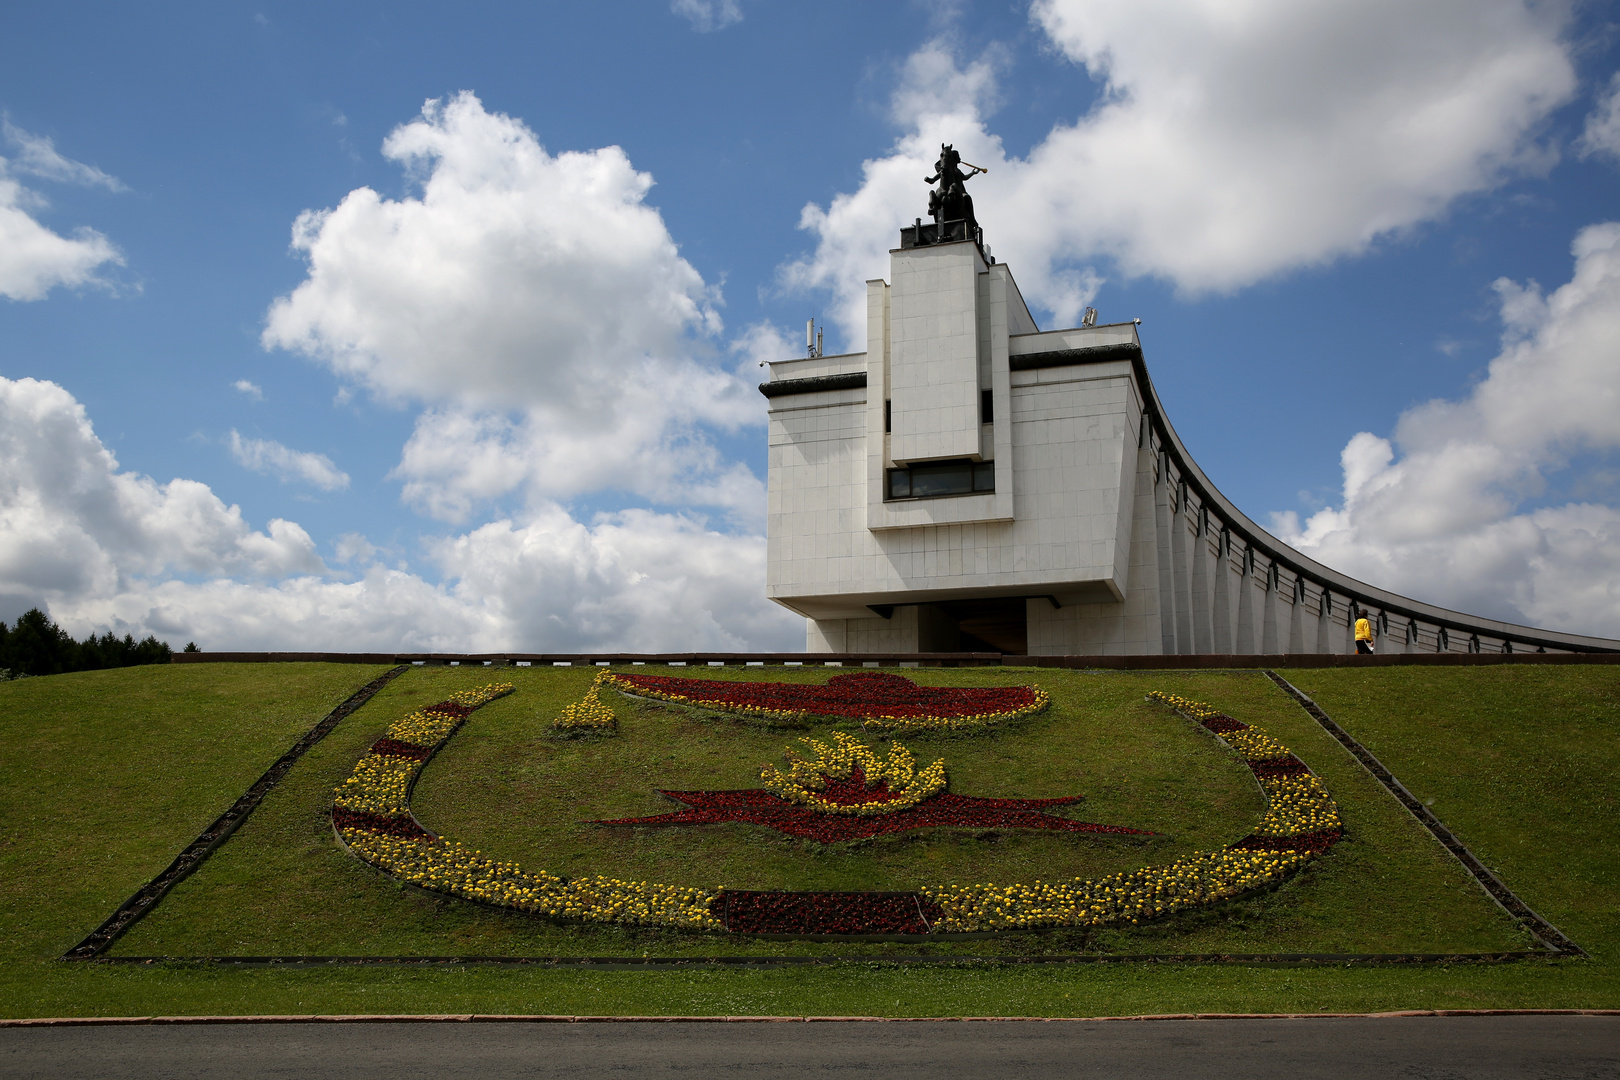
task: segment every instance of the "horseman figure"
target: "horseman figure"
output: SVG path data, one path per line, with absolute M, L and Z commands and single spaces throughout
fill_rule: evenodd
M 961 220 L 967 224 L 964 239 L 976 238 L 978 229 L 971 196 L 965 192 L 965 182 L 974 175 L 984 170 L 970 164 L 966 167 L 971 171 L 964 173 L 960 156 L 951 144 L 942 144 L 934 175 L 924 179 L 927 184 L 938 183 L 938 188 L 930 192 L 929 212 L 936 225 L 936 237 L 941 241 L 946 240 L 944 223 Z

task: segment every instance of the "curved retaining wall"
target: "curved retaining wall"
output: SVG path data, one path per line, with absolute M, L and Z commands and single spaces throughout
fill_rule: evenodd
M 1239 511 L 1207 478 L 1174 432 L 1139 351 L 1132 360 L 1144 404 L 1138 451 L 1150 453 L 1160 523 L 1190 539 L 1178 571 L 1160 585 L 1160 613 L 1167 654 L 1283 654 L 1352 652 L 1354 620 L 1364 610 L 1375 623 L 1381 654 L 1617 653 L 1620 641 L 1522 626 L 1437 607 L 1360 582 L 1304 556 L 1276 539 Z

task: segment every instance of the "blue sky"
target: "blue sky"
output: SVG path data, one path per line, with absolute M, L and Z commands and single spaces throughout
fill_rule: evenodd
M 8 13 L 0 40 L 0 441 L 0 619 L 39 603 L 79 633 L 110 628 L 224 647 L 796 648 L 803 624 L 763 601 L 763 412 L 756 361 L 793 354 L 806 316 L 825 319 L 834 348 L 862 349 L 851 303 L 903 223 L 926 209 L 925 168 L 945 138 L 992 172 L 975 180 L 976 207 L 997 257 L 1011 266 L 1044 329 L 1069 324 L 1088 302 L 1108 321 L 1140 317 L 1149 365 L 1176 427 L 1212 479 L 1247 512 L 1322 561 L 1418 598 L 1554 628 L 1620 636 L 1620 420 L 1620 212 L 1620 25 L 1614 5 L 1435 0 L 1427 3 L 1050 0 L 1030 4 L 784 4 L 755 0 L 654 0 L 586 5 L 49 5 Z

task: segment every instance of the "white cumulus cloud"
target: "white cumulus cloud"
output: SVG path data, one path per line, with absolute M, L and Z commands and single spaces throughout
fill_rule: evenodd
M 1605 464 L 1620 447 L 1620 363 L 1620 222 L 1583 229 L 1574 241 L 1575 270 L 1570 281 L 1546 296 L 1535 283 L 1496 282 L 1505 330 L 1502 347 L 1484 379 L 1464 399 L 1432 401 L 1402 414 L 1392 440 L 1364 432 L 1352 437 L 1342 453 L 1344 480 L 1341 506 L 1321 510 L 1301 525 L 1294 514 L 1276 515 L 1273 525 L 1281 538 L 1305 553 L 1356 577 L 1454 608 L 1565 631 L 1620 637 L 1620 514 L 1615 473 Z M 1584 498 L 1561 502 L 1550 491 L 1581 493 Z
M 614 409 L 581 414 L 532 409 L 519 416 L 449 407 L 422 412 L 392 476 L 402 481 L 404 501 L 430 516 L 453 522 L 465 521 L 478 507 L 517 490 L 532 504 L 614 489 L 666 505 L 709 506 L 723 509 L 734 524 L 757 530 L 762 525 L 765 505 L 764 484 L 743 464 L 725 459 L 692 418 L 699 416 L 728 431 L 757 420 L 763 412 L 755 386 L 759 379 L 759 361 L 793 355 L 793 349 L 775 327 L 760 323 L 745 330 L 731 346 L 737 366 L 731 371 L 649 360 L 638 368 L 641 377 L 623 384 Z
M 277 441 L 245 438 L 233 428 L 228 439 L 232 457 L 245 468 L 286 481 L 303 482 L 327 491 L 341 490 L 349 486 L 350 476 L 338 468 L 325 454 L 293 450 Z
M 202 483 L 177 478 L 164 485 L 124 470 L 97 437 L 81 404 L 51 381 L 0 379 L 0 618 L 8 619 L 39 604 L 72 632 L 154 633 L 173 642 L 195 639 L 210 649 L 481 651 L 785 649 L 802 647 L 803 621 L 764 599 L 764 537 L 713 530 L 700 517 L 635 510 L 580 522 L 554 502 L 544 502 L 464 534 L 425 541 L 426 557 L 442 572 L 440 582 L 380 561 L 379 549 L 354 533 L 335 538 L 337 560 L 360 566 L 343 581 L 321 560 L 309 535 L 297 523 L 276 519 L 257 531 Z
M 81 405 L 58 384 L 30 379 L 0 379 L 0 599 L 24 606 L 77 596 L 118 594 L 133 577 L 171 573 L 272 578 L 325 570 L 309 535 L 295 523 L 275 518 L 263 532 L 248 527 L 238 507 L 225 505 L 205 485 L 180 478 L 161 485 L 147 477 L 120 471 L 116 460 L 95 435 Z
M 643 511 L 625 512 L 586 525 L 553 503 L 431 545 L 431 556 L 447 579 L 435 585 L 419 575 L 373 562 L 347 582 L 308 574 L 270 583 L 218 578 L 197 582 L 158 578 L 131 580 L 122 588 L 52 598 L 51 615 L 80 634 L 106 628 L 174 640 L 195 639 L 207 649 L 375 651 L 586 651 L 797 650 L 803 647 L 803 621 L 763 598 L 764 538 L 716 533 L 694 518 Z M 374 552 L 362 537 L 340 537 L 340 554 L 361 559 Z
M 719 328 L 712 297 L 697 271 L 681 257 L 658 212 L 644 202 L 653 179 L 635 170 L 619 147 L 551 155 L 519 120 L 486 110 L 470 92 L 427 102 L 419 119 L 398 128 L 385 141 L 384 154 L 421 179 L 421 196 L 387 200 L 368 187 L 353 191 L 334 209 L 301 213 L 293 229 L 293 247 L 309 259 L 309 278 L 269 309 L 263 344 L 302 351 L 383 395 L 496 407 L 518 403 L 591 407 L 606 403 L 629 366 L 647 357 L 679 354 L 687 332 Z
M 1582 135 L 1578 143 L 1578 149 L 1582 156 L 1604 156 L 1620 163 L 1620 71 L 1612 76 L 1608 85 L 1599 95 L 1593 112 L 1587 117 Z
M 17 128 L 7 120 L 0 121 L 0 132 L 8 145 L 16 151 L 16 158 L 0 157 L 0 295 L 16 301 L 34 301 L 44 298 L 53 288 L 102 283 L 95 271 L 107 265 L 123 265 L 123 259 L 117 248 L 99 232 L 83 226 L 66 237 L 41 224 L 34 215 L 49 206 L 44 196 L 20 183 L 15 175 L 31 175 L 49 180 L 123 190 L 123 184 L 100 170 L 65 158 L 56 151 L 51 140 Z
M 264 396 L 262 388 L 249 380 L 243 379 L 234 382 L 233 386 L 238 391 L 256 400 L 263 400 Z
M 541 505 L 517 520 L 499 520 L 439 544 L 433 553 L 445 572 L 458 578 L 455 595 L 477 605 L 506 638 L 558 650 L 629 647 L 647 651 L 803 649 L 804 621 L 764 599 L 765 552 L 763 536 L 719 533 L 692 516 L 632 510 L 602 516 L 590 524 L 577 521 L 558 505 Z
M 1055 127 L 1023 158 L 1007 158 L 989 120 L 997 54 L 963 65 L 946 44 L 932 42 L 911 59 L 895 99 L 903 133 L 887 156 L 865 162 L 862 189 L 805 210 L 803 225 L 818 238 L 815 254 L 784 269 L 786 283 L 842 289 L 843 323 L 859 341 L 864 291 L 843 284 L 880 275 L 895 230 L 927 206 L 923 184 L 942 142 L 953 142 L 966 160 L 991 168 L 968 185 L 996 254 L 1011 263 L 1028 296 L 1068 324 L 1096 288 L 1095 267 L 1164 278 L 1188 293 L 1230 291 L 1296 268 L 1327 264 L 1441 214 L 1458 196 L 1489 189 L 1509 176 L 1550 166 L 1554 153 L 1536 140 L 1542 120 L 1573 95 L 1577 83 L 1565 40 L 1567 8 L 1518 0 L 1443 0 L 1417 5 L 1391 0 L 1331 0 L 1310 4 L 1263 0 L 1040 0 L 1031 14 L 1052 45 L 1100 85 L 1099 102 L 1085 115 Z
M 393 131 L 383 151 L 421 181 L 420 195 L 394 200 L 362 187 L 333 209 L 299 215 L 293 245 L 309 259 L 309 278 L 269 309 L 263 343 L 306 353 L 381 396 L 428 403 L 395 471 L 409 503 L 444 519 L 462 521 L 475 505 L 516 489 L 538 499 L 612 487 L 667 502 L 707 501 L 729 508 L 762 500 L 759 489 L 713 451 L 708 432 L 763 422 L 763 409 L 749 382 L 728 366 L 718 345 L 718 295 L 680 255 L 658 212 L 644 201 L 653 182 L 616 147 L 551 155 L 519 120 L 486 110 L 475 96 L 466 93 L 427 103 L 420 118 Z

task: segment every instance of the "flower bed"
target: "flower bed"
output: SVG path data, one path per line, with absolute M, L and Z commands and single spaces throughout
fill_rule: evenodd
M 938 926 L 947 931 L 1136 923 L 1226 899 L 1278 882 L 1333 846 L 1343 833 L 1337 807 L 1318 778 L 1271 735 L 1226 715 L 1206 704 L 1156 691 L 1148 696 L 1195 720 L 1245 758 L 1268 800 L 1268 810 L 1250 835 L 1224 849 L 1101 879 L 1071 882 L 924 888 L 922 894 L 939 905 L 944 914 Z
M 458 692 L 443 702 L 409 714 L 391 724 L 385 736 L 372 745 L 370 754 L 357 763 L 352 773 L 334 792 L 334 807 L 384 817 L 408 817 L 408 800 L 411 787 L 422 765 L 438 745 L 448 738 L 473 710 L 490 701 L 510 693 L 515 688 L 510 684 L 492 684 L 476 690 Z
M 600 689 L 610 674 L 604 670 L 598 674 L 583 700 L 567 706 L 552 724 L 553 733 L 559 738 L 571 738 L 586 735 L 611 735 L 616 733 L 617 721 L 612 709 L 600 700 Z
M 1155 835 L 1142 830 L 1078 821 L 1041 812 L 1042 807 L 1078 803 L 1080 797 L 1024 800 L 979 798 L 942 792 L 919 804 L 890 814 L 863 816 L 830 814 L 795 805 L 764 789 L 732 791 L 660 791 L 667 797 L 687 805 L 687 809 L 650 817 L 600 820 L 592 823 L 610 826 L 681 826 L 735 822 L 759 825 L 799 838 L 829 845 L 926 828 L 1031 829 L 1141 837 Z
M 592 876 L 567 880 L 542 871 L 533 873 L 422 829 L 408 811 L 409 793 L 424 762 L 477 707 L 512 692 L 512 684 L 492 684 L 477 690 L 460 692 L 443 702 L 396 720 L 334 794 L 332 826 L 351 854 L 410 884 L 480 902 L 584 921 L 721 929 L 723 924 L 709 913 L 715 892 Z
M 727 929 L 734 933 L 770 935 L 927 935 L 940 914 L 938 907 L 915 893 L 847 892 L 788 892 L 727 890 L 722 894 L 721 913 Z
M 410 884 L 479 902 L 570 920 L 701 929 L 724 929 L 722 921 L 709 912 L 717 894 L 712 891 L 595 876 L 566 879 L 543 871 L 527 872 L 511 862 L 494 860 L 473 849 L 447 839 L 409 839 L 354 829 L 343 829 L 344 842 L 357 856 Z
M 785 774 L 772 765 L 763 766 L 762 777 L 765 787 L 788 801 L 823 813 L 864 815 L 880 813 L 888 814 L 913 806 L 945 789 L 947 783 L 943 758 L 918 773 L 914 756 L 899 741 L 892 744 L 886 759 L 879 759 L 867 746 L 839 731 L 831 744 L 809 739 L 802 740 L 815 755 L 806 759 L 789 750 L 790 770 Z
M 403 881 L 467 899 L 569 920 L 760 934 L 929 934 L 1136 923 L 1224 900 L 1277 883 L 1335 844 L 1343 832 L 1336 806 L 1318 778 L 1274 738 L 1207 705 L 1156 692 L 1149 696 L 1195 720 L 1245 758 L 1268 800 L 1268 809 L 1250 835 L 1225 848 L 1109 877 L 1058 882 L 928 886 L 914 893 L 819 893 L 697 888 L 594 876 L 570 879 L 501 861 L 422 829 L 408 813 L 409 790 L 423 762 L 476 707 L 512 689 L 494 684 L 398 720 L 334 795 L 333 828 L 352 853 Z M 1085 823 L 1041 812 L 1045 807 L 1075 803 L 1078 799 L 980 799 L 938 790 L 914 802 L 884 796 L 910 790 L 919 775 L 904 748 L 883 760 L 847 738 L 821 745 L 815 760 L 847 775 L 776 774 L 799 802 L 770 790 L 663 793 L 687 805 L 671 815 L 600 822 L 613 825 L 675 825 L 746 820 L 824 843 L 936 825 L 1046 829 L 1143 835 L 1139 830 Z M 598 676 L 601 684 L 652 676 Z
M 796 723 L 814 716 L 861 721 L 867 729 L 893 731 L 946 730 L 970 731 L 1000 725 L 1044 710 L 1051 697 L 1037 686 L 988 688 L 922 687 L 907 678 L 887 672 L 863 671 L 832 676 L 823 686 L 789 683 L 742 682 L 624 673 L 605 674 L 604 683 L 632 695 L 777 723 Z
M 611 826 L 681 826 L 734 822 L 761 825 L 795 837 L 830 844 L 925 828 L 1036 829 L 1128 836 L 1157 835 L 1143 830 L 1077 821 L 1043 812 L 1046 807 L 1077 804 L 1082 797 L 1035 799 L 976 798 L 947 792 L 943 758 L 918 774 L 914 769 L 914 757 L 899 742 L 892 745 L 886 761 L 846 734 L 837 733 L 833 745 L 805 739 L 817 756 L 806 759 L 787 752 L 793 764 L 788 775 L 767 764 L 762 771 L 768 788 L 725 791 L 660 791 L 667 797 L 686 804 L 688 809 L 649 817 L 598 820 L 592 823 Z

